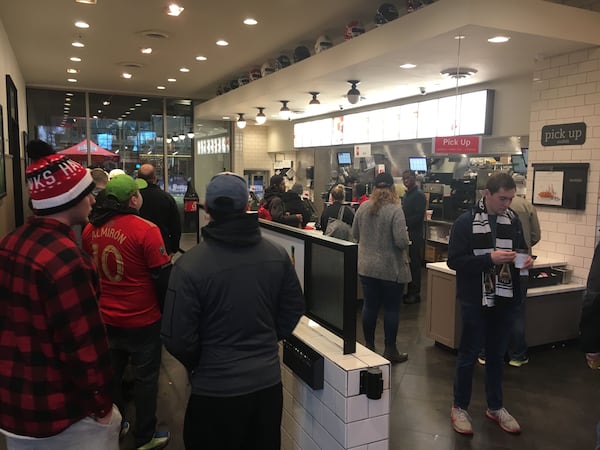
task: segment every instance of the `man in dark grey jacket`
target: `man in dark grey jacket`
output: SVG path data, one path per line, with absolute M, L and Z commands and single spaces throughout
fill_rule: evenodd
M 192 391 L 188 404 L 184 424 L 185 449 L 215 448 L 239 449 L 244 448 L 279 449 L 282 408 L 281 374 L 278 353 L 278 341 L 290 335 L 304 311 L 305 304 L 299 281 L 285 249 L 262 238 L 256 214 L 246 214 L 248 194 L 245 180 L 236 174 L 226 172 L 214 176 L 207 187 L 205 207 L 213 220 L 201 230 L 204 241 L 179 258 L 172 271 L 163 316 L 162 335 L 165 346 L 188 370 Z

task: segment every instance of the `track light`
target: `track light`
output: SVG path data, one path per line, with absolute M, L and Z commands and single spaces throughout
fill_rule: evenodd
M 266 122 L 267 118 L 263 111 L 264 111 L 265 107 L 258 107 L 256 108 L 260 111 L 257 114 L 255 119 L 257 124 L 260 125 L 264 124 Z
M 319 92 L 312 91 L 308 93 L 311 95 L 312 95 L 312 99 L 309 102 L 309 106 L 316 106 L 320 105 L 320 101 L 316 98 L 319 94 Z
M 351 88 L 347 93 L 347 99 L 349 103 L 354 104 L 358 103 L 360 100 L 361 93 L 360 92 L 356 87 L 360 82 L 359 80 L 348 80 L 347 82 L 351 84 Z
M 292 112 L 291 111 L 288 107 L 287 104 L 290 102 L 286 100 L 280 100 L 280 101 L 283 105 L 280 110 L 279 113 L 280 117 L 285 120 L 290 120 Z
M 245 119 L 244 118 L 244 114 L 242 113 L 238 113 L 237 127 L 240 129 L 244 129 L 245 128 L 247 123 Z

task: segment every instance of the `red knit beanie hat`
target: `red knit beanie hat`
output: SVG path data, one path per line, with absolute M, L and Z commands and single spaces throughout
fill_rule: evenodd
M 93 190 L 95 185 L 89 171 L 79 164 L 63 155 L 57 154 L 51 146 L 42 140 L 32 140 L 27 145 L 27 153 L 33 162 L 26 168 L 26 176 L 29 193 L 36 215 L 48 215 L 69 209 L 74 206 Z

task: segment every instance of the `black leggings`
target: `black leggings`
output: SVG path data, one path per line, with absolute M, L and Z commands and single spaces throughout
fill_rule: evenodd
M 211 397 L 200 395 L 191 395 L 187 407 L 184 424 L 184 441 L 186 450 L 280 450 L 280 431 L 282 412 L 282 385 L 280 383 L 269 388 L 245 395 L 233 397 Z

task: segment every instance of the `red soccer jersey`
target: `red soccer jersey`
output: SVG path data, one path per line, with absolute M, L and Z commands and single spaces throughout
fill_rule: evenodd
M 168 264 L 170 260 L 165 248 L 158 226 L 134 214 L 122 214 L 114 217 L 100 226 L 87 225 L 82 234 L 83 248 L 95 259 L 100 275 L 101 285 L 100 310 L 105 323 L 112 326 L 124 328 L 136 328 L 152 324 L 160 319 L 161 315 L 155 287 L 150 270 Z

